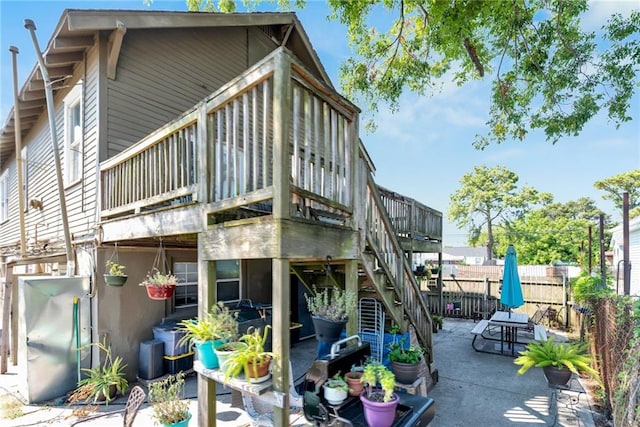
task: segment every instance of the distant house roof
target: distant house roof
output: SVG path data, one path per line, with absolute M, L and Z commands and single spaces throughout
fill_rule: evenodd
M 444 255 L 447 254 L 456 257 L 474 257 L 485 258 L 487 253 L 485 247 L 444 247 L 442 251 Z

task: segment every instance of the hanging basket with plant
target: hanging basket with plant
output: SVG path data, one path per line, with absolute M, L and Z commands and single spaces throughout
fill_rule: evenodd
M 119 287 L 124 285 L 128 277 L 124 272 L 125 266 L 119 263 L 118 257 L 117 246 L 116 242 L 114 249 L 114 251 L 112 255 L 105 265 L 105 272 L 104 277 L 106 285 Z
M 178 281 L 176 277 L 169 270 L 163 245 L 161 238 L 154 262 L 152 270 L 140 284 L 140 286 L 145 286 L 150 299 L 155 300 L 164 300 L 172 298 Z

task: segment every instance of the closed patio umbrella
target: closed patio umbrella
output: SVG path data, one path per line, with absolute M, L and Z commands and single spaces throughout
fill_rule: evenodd
M 511 309 L 519 307 L 524 304 L 520 279 L 517 268 L 517 257 L 515 249 L 513 245 L 509 245 L 506 254 L 505 259 L 501 297 L 500 299 L 501 303 L 509 309 L 509 316 L 510 318 Z

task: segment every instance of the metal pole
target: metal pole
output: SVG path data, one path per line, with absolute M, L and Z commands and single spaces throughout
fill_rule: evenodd
M 24 187 L 22 148 L 21 133 L 21 123 L 19 109 L 18 82 L 17 60 L 18 48 L 10 45 L 9 49 L 12 54 L 13 78 L 14 100 L 14 118 L 15 140 L 15 145 L 17 164 L 17 190 L 19 206 L 20 240 L 21 257 L 26 259 L 26 237 L 24 213 Z
M 31 35 L 39 66 L 44 82 L 47 108 L 56 170 L 57 185 L 58 189 L 66 250 L 67 262 L 67 276 L 73 276 L 75 264 L 72 250 L 70 233 L 69 228 L 61 167 L 60 157 L 58 149 L 57 134 L 55 122 L 55 115 L 53 93 L 51 83 L 38 42 L 35 32 L 36 27 L 33 21 L 29 19 L 25 19 L 25 28 L 28 29 Z
M 599 223 L 600 257 L 600 267 L 602 282 L 602 287 L 607 288 L 606 273 L 605 255 L 604 224 L 604 214 L 599 214 Z
M 628 192 L 623 192 L 623 250 L 624 270 L 623 283 L 624 295 L 630 295 L 631 291 L 631 275 L 630 252 L 629 207 L 629 196 Z

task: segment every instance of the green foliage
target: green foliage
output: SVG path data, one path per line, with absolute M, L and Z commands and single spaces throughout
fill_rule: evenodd
M 115 386 L 117 391 L 124 394 L 128 388 L 128 383 L 125 372 L 126 365 L 120 356 L 112 358 L 111 348 L 107 347 L 104 343 L 92 343 L 88 346 L 96 346 L 105 353 L 104 364 L 90 368 L 82 368 L 82 371 L 88 375 L 78 382 L 78 389 L 83 388 L 88 394 L 88 399 L 93 398 L 94 403 L 98 401 L 101 395 L 105 397 L 107 405 L 111 400 L 110 391 L 111 386 Z
M 176 277 L 169 272 L 165 274 L 154 268 L 152 272 L 147 274 L 146 278 L 140 283 L 140 286 L 165 286 L 167 287 L 176 285 L 178 281 Z
M 388 357 L 389 361 L 395 362 L 416 364 L 421 361 L 423 354 L 427 354 L 427 350 L 419 346 L 411 345 L 407 345 L 405 337 L 398 339 L 397 333 L 398 329 L 394 327 L 392 331 L 393 335 L 393 342 L 388 346 L 389 350 Z
M 125 266 L 111 260 L 108 260 L 105 265 L 108 272 L 108 275 L 115 276 L 125 276 L 124 272 Z
M 613 294 L 613 290 L 603 283 L 601 277 L 594 276 L 583 270 L 578 277 L 572 280 L 572 295 L 575 302 L 591 307 L 595 301 Z
M 225 381 L 232 377 L 236 377 L 243 372 L 250 383 L 252 378 L 247 374 L 251 372 L 254 378 L 257 377 L 257 368 L 254 364 L 261 364 L 272 359 L 274 357 L 273 353 L 265 350 L 265 344 L 267 341 L 268 333 L 271 326 L 267 325 L 262 333 L 259 328 L 249 327 L 246 333 L 240 337 L 239 342 L 246 344 L 246 348 L 239 351 L 235 351 L 230 355 L 225 364 Z M 253 367 L 253 372 L 250 371 Z
M 612 177 L 595 182 L 594 187 L 605 192 L 603 199 L 612 200 L 615 206 L 622 212 L 623 204 L 623 193 L 628 193 L 629 207 L 630 210 L 640 208 L 640 169 L 636 169 L 631 171 L 619 174 Z
M 345 379 L 338 373 L 336 373 L 332 378 L 325 382 L 324 386 L 330 388 L 341 390 L 348 393 L 349 392 L 349 388 L 347 383 Z
M 185 420 L 189 417 L 189 401 L 183 400 L 184 386 L 184 373 L 179 373 L 170 376 L 164 380 L 150 383 L 149 388 L 149 401 L 153 410 L 153 418 L 158 424 L 169 425 Z
M 524 187 L 518 190 L 517 183 L 519 178 L 515 173 L 501 166 L 490 168 L 483 165 L 474 167 L 474 172 L 465 174 L 460 180 L 461 186 L 451 197 L 448 212 L 449 219 L 455 222 L 458 227 L 470 229 L 471 234 L 476 236 L 486 227 L 488 239 L 487 243 L 488 253 L 488 258 L 492 259 L 494 239 L 493 227 L 497 225 L 526 214 L 532 205 L 539 203 L 545 204 L 552 200 L 552 196 L 547 193 L 541 193 L 530 187 Z
M 325 288 L 319 293 L 314 285 L 314 296 L 305 295 L 309 311 L 313 315 L 335 321 L 342 321 L 347 320 L 350 314 L 354 314 L 357 306 L 357 295 L 353 292 L 349 290 L 343 290 L 337 287 L 331 289 Z
M 349 41 L 355 55 L 341 66 L 341 78 L 346 95 L 364 102 L 374 113 L 380 104 L 388 104 L 394 111 L 398 109 L 402 93 L 407 89 L 421 95 L 437 91 L 441 83 L 450 79 L 460 86 L 472 80 L 492 78 L 492 94 L 487 125 L 488 135 L 478 135 L 474 144 L 481 149 L 491 143 L 525 139 L 529 132 L 539 129 L 554 143 L 564 136 L 574 136 L 601 110 L 606 110 L 611 121 L 618 125 L 631 119 L 628 112 L 640 61 L 638 41 L 632 36 L 640 30 L 638 12 L 627 18 L 613 16 L 604 29 L 606 42 L 600 45 L 595 42 L 595 34 L 582 30 L 581 17 L 590 7 L 586 0 L 567 2 L 526 1 L 504 2 L 487 1 L 467 2 L 388 0 L 354 1 L 330 0 L 331 18 L 347 25 Z M 394 17 L 392 24 L 387 27 L 373 26 L 373 13 Z M 608 47 L 603 53 L 601 46 Z
M 503 256 L 509 243 L 518 248 L 518 261 L 522 264 L 535 264 L 544 265 L 565 263 L 578 264 L 585 267 L 589 264 L 588 253 L 583 249 L 584 245 L 589 239 L 589 227 L 596 229 L 596 222 L 590 220 L 581 215 L 581 211 L 575 210 L 572 214 L 568 207 L 572 206 L 577 209 L 576 205 L 571 203 L 565 204 L 556 203 L 529 212 L 517 218 L 494 229 L 495 242 L 494 253 Z M 599 255 L 599 248 L 595 245 L 591 261 L 594 265 Z
M 381 363 L 374 359 L 369 359 L 365 365 L 361 379 L 362 383 L 366 384 L 368 397 L 372 396 L 373 388 L 380 384 L 384 393 L 383 401 L 386 402 L 391 401 L 395 386 L 395 376 L 392 371 L 391 371 Z
M 184 332 L 184 334 L 179 341 L 180 345 L 187 343 L 201 342 L 209 340 L 226 340 L 233 339 L 237 336 L 238 330 L 238 321 L 237 323 L 238 312 L 233 312 L 226 306 L 221 301 L 211 307 L 204 317 L 196 317 L 193 319 L 186 319 L 178 323 L 179 331 Z
M 555 343 L 554 339 L 551 338 L 540 343 L 535 341 L 528 343 L 524 351 L 519 352 L 520 356 L 514 360 L 514 364 L 522 366 L 518 371 L 519 376 L 525 373 L 532 367 L 538 367 L 553 366 L 557 368 L 566 367 L 574 373 L 584 372 L 598 379 L 598 373 L 590 365 L 592 361 L 587 354 L 585 345 L 577 342 L 573 343 Z

